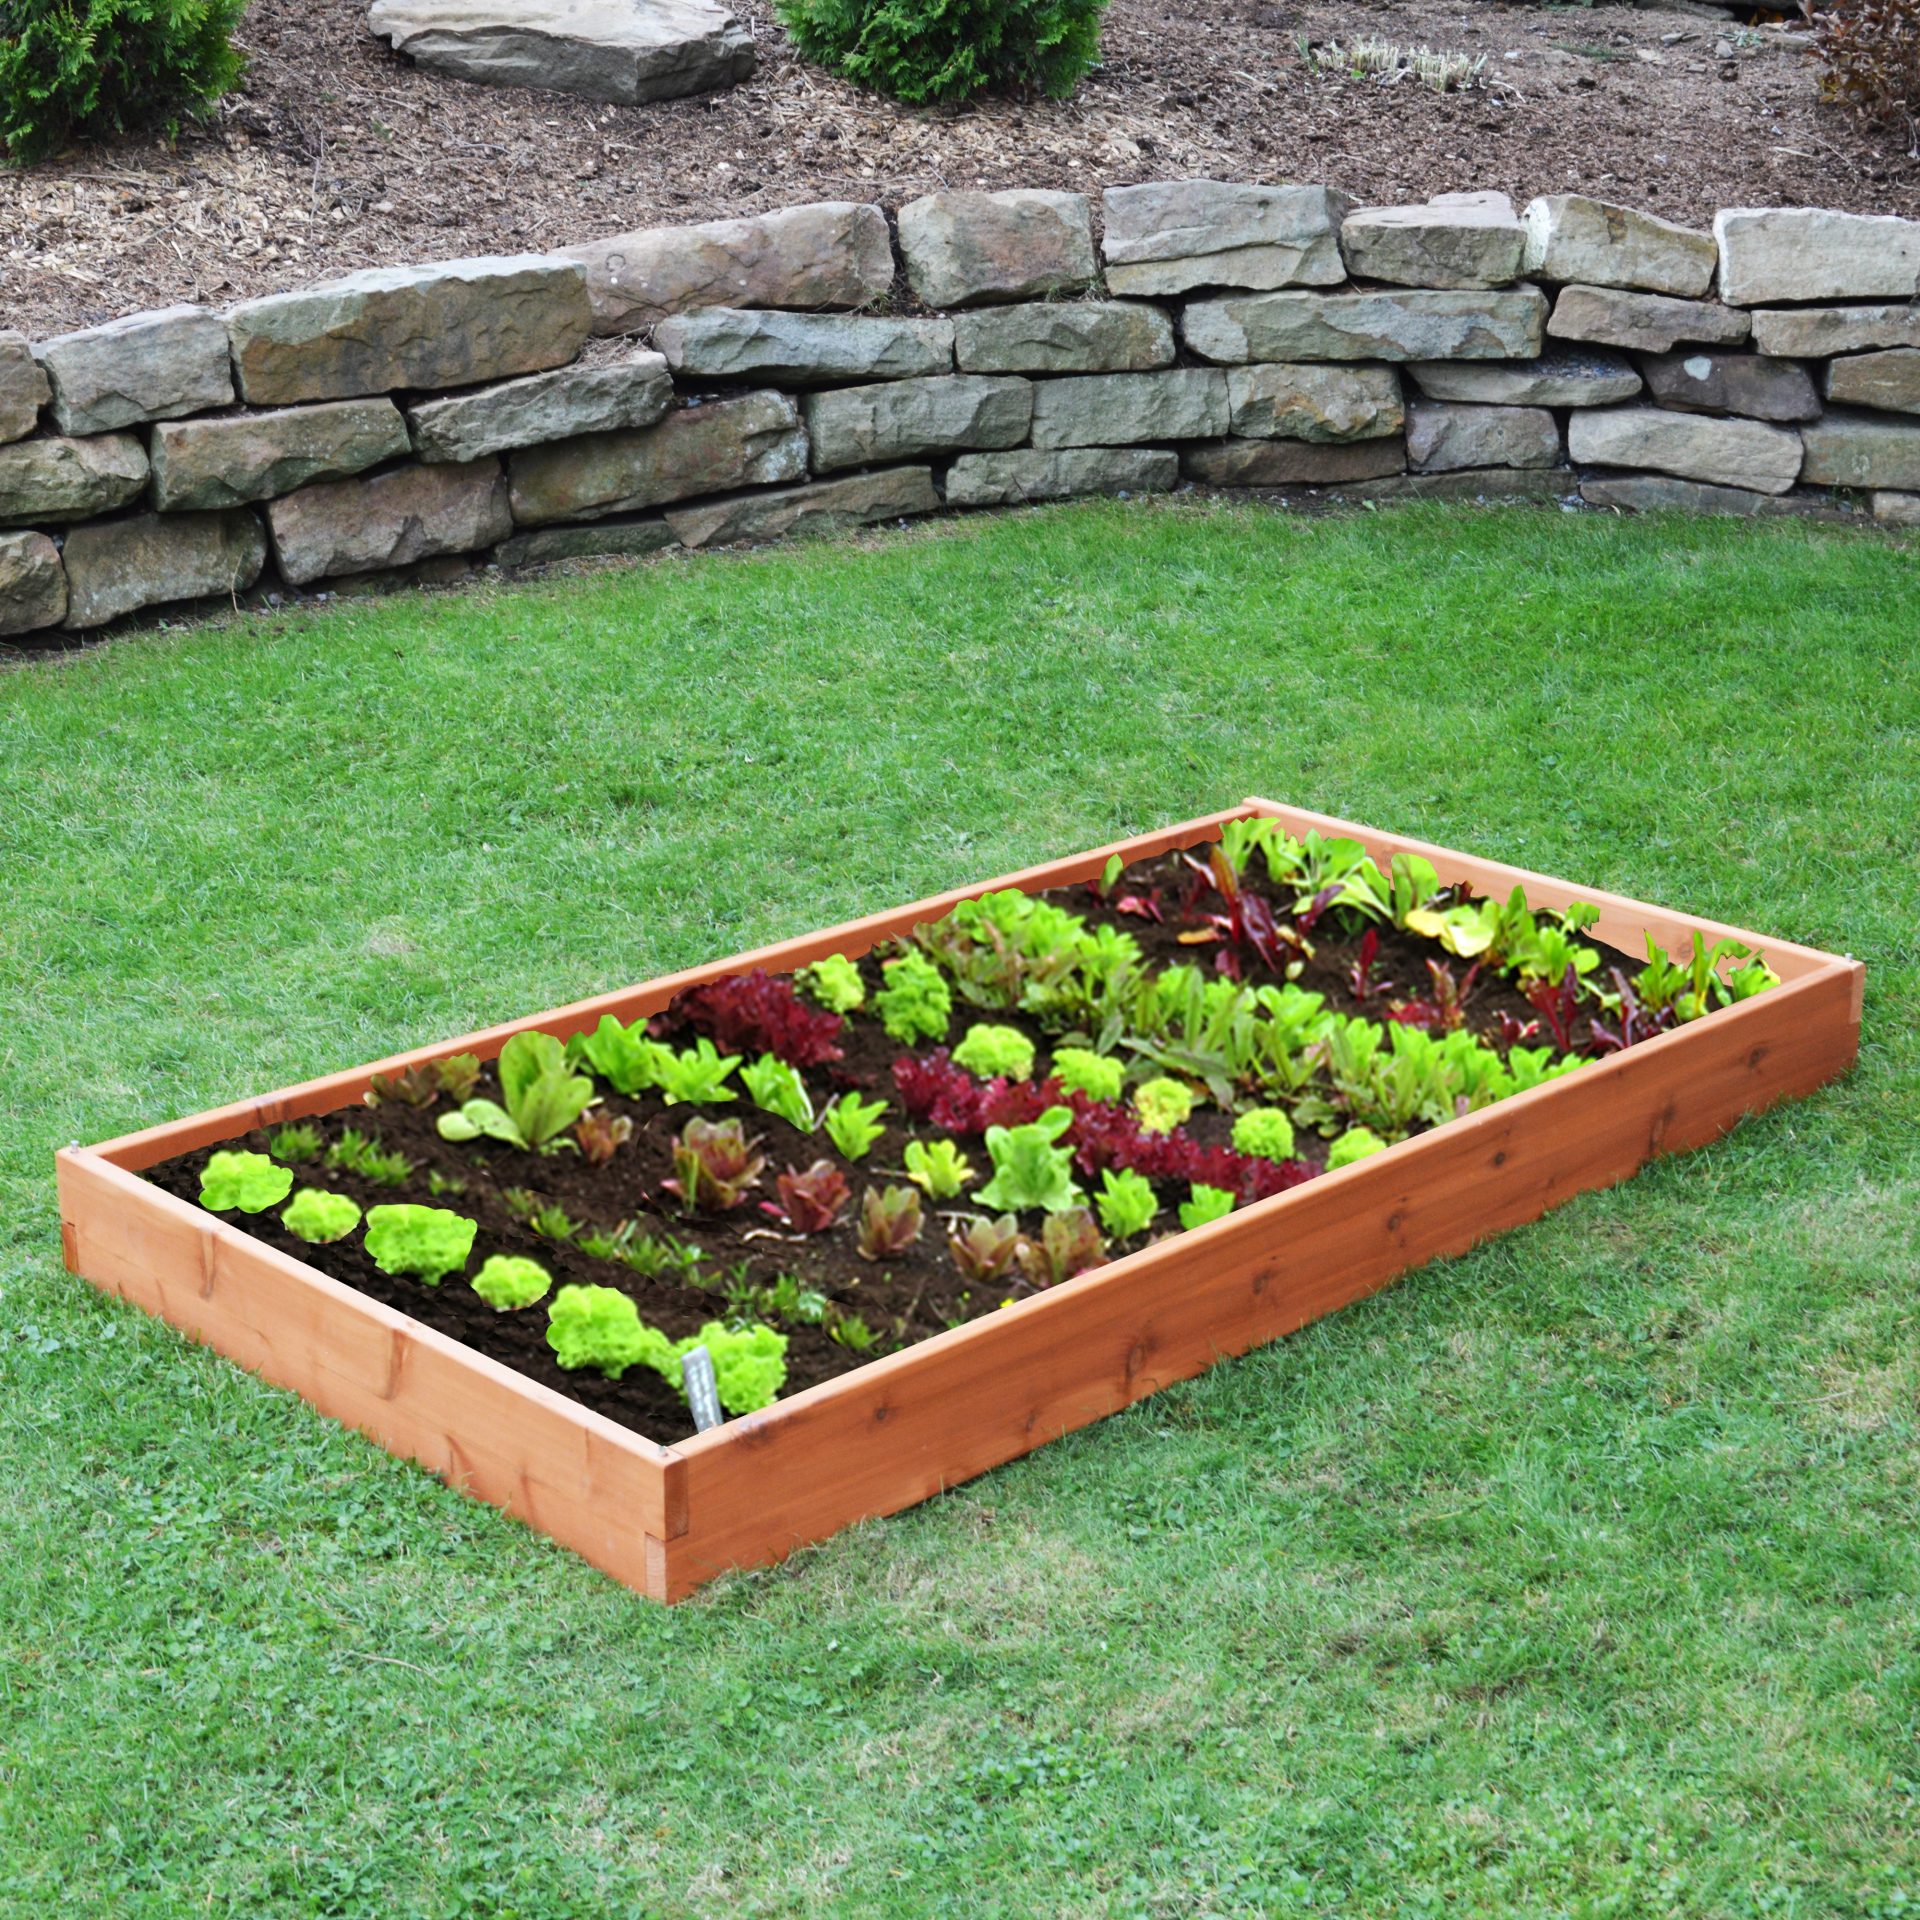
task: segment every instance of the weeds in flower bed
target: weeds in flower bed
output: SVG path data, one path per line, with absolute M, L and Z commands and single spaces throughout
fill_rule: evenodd
M 859 959 L 840 955 L 788 977 L 753 971 L 694 986 L 649 1021 L 603 1020 L 566 1041 L 525 1030 L 488 1070 L 469 1057 L 376 1079 L 367 1096 L 393 1143 L 329 1117 L 249 1149 L 188 1158 L 208 1206 L 245 1211 L 345 1277 L 397 1280 L 410 1311 L 434 1311 L 417 1290 L 463 1276 L 488 1313 L 462 1337 L 507 1341 L 517 1365 L 551 1365 L 564 1385 L 597 1376 L 629 1419 L 672 1430 L 685 1352 L 707 1346 L 731 1411 L 789 1384 L 806 1384 L 1184 1232 L 1761 991 L 1773 980 L 1760 958 L 1726 941 L 1676 961 L 1650 950 L 1644 965 L 1591 944 L 1592 912 L 1534 913 L 1523 898 L 1472 899 L 1409 854 L 1380 867 L 1359 844 L 1247 818 L 1205 848 L 1109 869 L 1084 889 L 991 892 Z M 303 1194 L 276 1220 L 298 1164 L 322 1162 L 345 1192 Z M 459 1199 L 458 1209 L 383 1198 L 381 1187 Z

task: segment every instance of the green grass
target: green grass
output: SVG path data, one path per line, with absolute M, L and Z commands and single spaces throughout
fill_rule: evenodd
M 1090 506 L 882 540 L 149 634 L 0 674 L 0 1047 L 8 1115 L 0 1156 L 0 1913 L 137 1916 L 1277 1915 L 1892 1916 L 1920 1912 L 1920 1332 L 1920 870 L 1920 579 L 1911 547 L 1800 527 L 1417 511 L 1306 523 L 1247 508 Z M 1849 1081 L 918 1509 L 665 1612 L 67 1276 L 58 1263 L 49 1153 L 1239 799 L 1257 790 L 1864 957 L 1869 980 L 1862 1062 Z

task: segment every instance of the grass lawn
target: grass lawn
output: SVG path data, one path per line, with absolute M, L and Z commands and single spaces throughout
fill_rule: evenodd
M 0 672 L 0 1047 L 8 1110 L 0 1177 L 0 1914 L 439 1917 L 1308 1915 L 1899 1916 L 1920 1911 L 1920 672 L 1920 555 L 1885 539 L 1792 526 L 1415 510 L 1316 522 L 1193 504 L 1077 507 L 819 548 L 328 609 L 137 638 Z M 1857 955 L 1870 967 L 1862 1063 L 1849 1081 L 935 1501 L 666 1612 L 66 1275 L 59 1265 L 50 1153 L 1236 800 L 1255 790 Z

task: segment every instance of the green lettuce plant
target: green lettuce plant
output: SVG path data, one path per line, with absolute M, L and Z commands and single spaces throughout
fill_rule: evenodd
M 749 1096 L 758 1107 L 775 1115 L 801 1131 L 811 1131 L 816 1123 L 815 1108 L 803 1079 L 796 1068 L 772 1054 L 766 1054 L 756 1061 L 745 1064 L 740 1069 L 741 1080 Z
M 874 1007 L 887 1034 L 901 1044 L 944 1039 L 951 1016 L 951 992 L 938 967 L 917 951 L 910 950 L 886 962 L 883 969 L 885 984 L 874 997 Z
M 1023 1082 L 1032 1076 L 1035 1060 L 1035 1048 L 1031 1040 L 1017 1029 L 1003 1025 L 981 1023 L 973 1025 L 952 1052 L 953 1062 L 984 1079 L 1002 1077 Z
M 903 1159 L 906 1175 L 932 1199 L 945 1200 L 956 1197 L 977 1178 L 973 1166 L 952 1140 L 941 1138 L 928 1143 L 910 1140 L 904 1148 Z
M 801 969 L 797 977 L 820 1003 L 832 1011 L 844 1015 L 852 1012 L 865 1005 L 866 995 L 865 986 L 857 964 L 844 955 L 834 955 Z
M 864 1101 L 851 1091 L 843 1095 L 825 1110 L 821 1124 L 833 1145 L 847 1160 L 856 1161 L 864 1157 L 886 1132 L 885 1114 L 888 1109 L 884 1100 Z
M 626 1027 L 611 1015 L 603 1015 L 594 1032 L 575 1034 L 567 1043 L 567 1057 L 574 1063 L 584 1059 L 594 1073 L 620 1093 L 630 1097 L 657 1084 L 660 1060 L 671 1051 L 647 1037 L 644 1018 Z
M 1152 1183 L 1136 1171 L 1108 1168 L 1103 1171 L 1101 1188 L 1095 1199 L 1100 1221 L 1108 1235 L 1117 1240 L 1130 1239 L 1145 1231 L 1159 1213 L 1159 1203 Z
M 458 1142 L 486 1136 L 524 1150 L 548 1153 L 576 1144 L 566 1136 L 594 1097 L 592 1078 L 574 1071 L 561 1041 L 541 1031 L 522 1031 L 508 1040 L 496 1062 L 503 1103 L 476 1097 L 468 1099 L 457 1111 L 441 1115 L 436 1127 L 443 1138 Z
M 476 1221 L 447 1210 L 408 1203 L 375 1206 L 367 1211 L 364 1244 L 369 1257 L 379 1270 L 390 1275 L 414 1277 L 427 1285 L 437 1285 L 442 1278 L 465 1267 L 477 1229 Z
M 1085 1048 L 1063 1047 L 1053 1051 L 1050 1071 L 1066 1091 L 1079 1093 L 1091 1099 L 1102 1101 L 1114 1101 L 1120 1098 L 1124 1083 L 1124 1068 L 1121 1062 Z
M 547 1340 L 563 1370 L 594 1369 L 617 1381 L 634 1364 L 647 1364 L 679 1386 L 679 1365 L 674 1346 L 662 1331 L 642 1323 L 636 1303 L 616 1289 L 597 1285 L 562 1285 L 550 1303 Z
M 471 1282 L 474 1292 L 497 1311 L 516 1310 L 534 1304 L 545 1296 L 552 1287 L 552 1275 L 539 1262 L 527 1257 L 496 1254 L 487 1259 Z
M 690 1048 L 677 1052 L 669 1048 L 661 1048 L 655 1065 L 656 1084 L 668 1104 L 715 1104 L 735 1100 L 737 1094 L 727 1083 L 743 1062 L 736 1056 L 722 1056 L 710 1038 L 702 1037 Z
M 1142 1083 L 1134 1091 L 1134 1105 L 1143 1129 L 1155 1133 L 1169 1133 L 1190 1118 L 1196 1104 L 1194 1091 L 1184 1083 L 1160 1076 Z
M 309 1244 L 326 1244 L 343 1239 L 359 1225 L 362 1217 L 361 1209 L 350 1197 L 311 1187 L 299 1189 L 281 1215 L 281 1221 L 288 1231 Z
M 1179 1206 L 1178 1216 L 1182 1230 L 1190 1230 L 1222 1218 L 1233 1210 L 1235 1196 L 1229 1191 L 1195 1181 L 1190 1186 L 1190 1199 Z
M 855 1248 L 860 1258 L 876 1263 L 900 1255 L 919 1238 L 923 1226 L 922 1195 L 912 1186 L 890 1186 L 884 1189 L 868 1188 L 863 1195 Z
M 1233 1148 L 1242 1154 L 1283 1162 L 1292 1158 L 1295 1151 L 1295 1133 L 1291 1119 L 1284 1111 L 1274 1108 L 1259 1108 L 1243 1113 L 1235 1122 L 1231 1136 Z
M 992 1221 L 983 1216 L 971 1217 L 949 1236 L 948 1247 L 955 1264 L 966 1279 L 977 1285 L 991 1284 L 1003 1277 L 1012 1266 L 1021 1243 L 1021 1236 L 1017 1221 L 1012 1214 L 1003 1214 Z
M 1348 1129 L 1335 1140 L 1329 1153 L 1327 1164 L 1329 1171 L 1337 1170 L 1384 1150 L 1388 1143 L 1365 1126 L 1357 1126 Z
M 713 1361 L 717 1395 L 724 1410 L 738 1416 L 771 1406 L 785 1382 L 788 1336 L 762 1323 L 736 1329 L 715 1321 L 702 1325 L 697 1335 L 676 1344 L 674 1370 L 667 1375 L 672 1384 L 683 1387 L 678 1364 L 697 1345 L 706 1348 Z
M 200 1204 L 210 1210 L 258 1213 L 286 1199 L 295 1178 L 291 1169 L 277 1165 L 268 1155 L 247 1151 L 217 1151 L 210 1156 L 201 1173 Z
M 1056 1213 L 1078 1205 L 1083 1197 L 1072 1178 L 1072 1151 L 1054 1144 L 1073 1127 L 1073 1111 L 1064 1107 L 1047 1108 L 1034 1122 L 1015 1127 L 989 1126 L 984 1141 L 994 1168 L 993 1178 L 974 1196 L 982 1206 L 1010 1213 L 1039 1208 Z

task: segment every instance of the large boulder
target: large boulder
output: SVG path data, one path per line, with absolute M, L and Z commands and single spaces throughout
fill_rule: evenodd
M 256 406 L 350 397 L 399 389 L 464 386 L 564 365 L 574 359 L 590 333 L 592 318 L 585 274 L 576 262 L 530 254 L 370 269 L 310 289 L 247 300 L 229 311 L 227 321 L 242 397 Z
M 1552 412 L 1541 408 L 1477 405 L 1417 400 L 1407 407 L 1406 432 L 1408 463 L 1417 472 L 1436 472 L 1485 468 L 1550 468 L 1562 465 L 1559 433 Z
M 60 553 L 53 540 L 42 533 L 30 532 L 0 533 L 0 636 L 18 635 L 58 625 L 66 617 L 67 589 Z
M 1157 307 L 1138 302 L 1117 301 L 1039 302 L 984 308 L 958 315 L 953 322 L 956 363 L 963 373 L 1074 373 L 1144 371 L 1170 366 L 1176 353 L 1171 319 Z
M 1848 307 L 1757 310 L 1751 314 L 1754 347 L 1760 354 L 1782 357 L 1816 358 L 1898 347 L 1920 347 L 1920 304 L 1880 304 Z
M 403 567 L 434 556 L 473 553 L 492 546 L 513 531 L 506 490 L 497 459 L 490 458 L 465 465 L 407 466 L 377 476 L 316 484 L 269 503 L 267 510 L 276 560 L 285 579 L 296 585 L 323 578 Z
M 1337 285 L 1347 276 L 1339 245 L 1340 224 L 1352 204 L 1345 195 L 1324 186 L 1252 186 L 1201 179 L 1109 188 L 1103 193 L 1104 251 L 1108 287 L 1116 294 L 1170 296 L 1205 287 L 1271 290 L 1287 287 Z
M 1525 272 L 1554 283 L 1627 288 L 1692 299 L 1708 293 L 1719 256 L 1712 236 L 1634 210 L 1574 193 L 1536 197 L 1525 208 Z
M 795 487 L 748 493 L 668 509 L 664 518 L 673 534 L 687 548 L 757 543 L 784 537 L 808 537 L 937 511 L 942 504 L 927 466 L 888 469 Z
M 928 376 L 953 371 L 954 324 L 951 320 L 715 308 L 662 320 L 654 330 L 654 342 L 673 371 L 689 378 L 809 386 L 841 381 L 875 381 Z
M 1825 392 L 1830 401 L 1889 411 L 1920 413 L 1920 348 L 1895 348 L 1832 361 L 1825 371 Z
M 1341 228 L 1340 243 L 1348 268 L 1357 277 L 1425 288 L 1485 289 L 1509 285 L 1520 274 L 1527 237 L 1507 196 L 1496 192 L 1444 194 L 1425 204 L 1365 208 L 1349 214 Z
M 1552 407 L 1576 407 L 1608 404 L 1636 397 L 1643 390 L 1640 376 L 1626 359 L 1611 351 L 1548 347 L 1537 359 L 1510 363 L 1441 361 L 1412 363 L 1407 371 L 1422 393 L 1431 399 L 1478 404 Z
M 154 504 L 163 511 L 220 509 L 275 497 L 316 481 L 348 477 L 411 451 L 409 437 L 398 407 L 386 397 L 320 403 L 313 406 L 157 424 L 153 432 L 151 450 Z
M 128 432 L 89 437 L 41 437 L 0 447 L 0 526 L 39 523 L 66 523 L 113 511 L 135 499 L 148 483 L 149 459 L 138 438 Z
M 1042 381 L 1035 390 L 1031 438 L 1035 448 L 1106 446 L 1219 437 L 1228 431 L 1230 418 L 1226 375 L 1216 368 L 1185 368 L 1156 372 L 1107 374 Z
M 674 391 L 665 359 L 658 353 L 640 352 L 625 360 L 598 365 L 570 367 L 422 402 L 406 409 L 418 458 L 431 463 L 468 462 L 491 454 L 588 434 L 649 426 L 663 416 L 673 403 Z
M 894 261 L 885 214 L 878 206 L 848 202 L 824 202 L 696 225 L 646 228 L 560 250 L 562 257 L 578 262 L 587 275 L 596 333 L 611 335 L 645 331 L 669 315 L 713 307 L 817 310 L 862 308 L 882 299 L 893 285 Z
M 1551 338 L 1654 353 L 1668 353 L 1679 343 L 1734 344 L 1746 340 L 1752 326 L 1748 315 L 1710 300 L 1698 301 L 1596 286 L 1568 285 L 1560 291 L 1545 331 Z
M 63 557 L 70 591 L 65 623 L 69 629 L 90 629 L 145 607 L 234 594 L 254 585 L 264 568 L 267 541 L 257 515 L 248 510 L 224 512 L 140 515 L 75 527 L 67 536 Z
M 1402 473 L 1406 464 L 1405 441 L 1397 435 L 1338 444 L 1323 444 L 1281 439 L 1230 439 L 1188 449 L 1183 457 L 1183 470 L 1189 478 L 1210 485 L 1233 488 L 1342 484 Z
M 1686 478 L 1769 493 L 1785 493 L 1801 475 L 1802 446 L 1800 433 L 1750 420 L 1711 418 L 1643 406 L 1575 412 L 1568 421 L 1568 453 L 1575 463 L 1628 468 L 1645 468 Z
M 594 435 L 516 452 L 509 460 L 512 511 L 518 525 L 529 526 L 618 515 L 703 494 L 803 479 L 807 471 L 808 441 L 794 400 L 783 393 L 764 391 L 672 411 L 656 425 L 639 430 Z
M 35 351 L 50 384 L 52 422 L 61 433 L 87 435 L 229 405 L 234 397 L 227 330 L 219 316 L 198 306 L 183 305 L 135 315 L 40 342 Z
M 1714 231 L 1720 254 L 1719 290 L 1722 299 L 1737 306 L 1830 300 L 1920 297 L 1920 221 L 1801 208 L 1724 209 L 1715 216 Z
M 628 105 L 704 92 L 731 85 L 752 71 L 755 59 L 753 37 L 728 8 L 711 0 L 492 0 L 374 0 L 367 19 L 371 32 L 417 63 L 475 82 L 552 90 Z
M 1477 359 L 1529 358 L 1539 352 L 1548 303 L 1537 288 L 1489 292 L 1407 290 L 1336 294 L 1281 292 L 1199 301 L 1186 306 L 1181 322 L 1187 345 L 1201 357 L 1219 362 Z
M 1084 495 L 1170 491 L 1179 479 L 1179 457 L 1171 451 L 1143 448 L 1079 448 L 1054 450 L 1022 450 L 965 454 L 951 465 L 946 482 L 946 502 L 952 506 L 999 506 Z
M 1886 490 L 1920 489 L 1920 422 L 1883 414 L 1834 409 L 1802 429 L 1807 456 L 1802 477 L 1808 484 Z
M 1026 439 L 1033 415 L 1035 389 L 1029 380 L 1012 376 L 947 375 L 933 378 L 877 384 L 806 395 L 802 405 L 816 473 L 960 450 L 1010 448 Z
M 1684 411 L 1726 413 L 1775 422 L 1796 422 L 1814 418 L 1819 412 L 1819 401 L 1807 370 L 1799 364 L 1746 353 L 1733 353 L 1704 349 L 1641 357 L 1640 365 L 1648 393 L 1659 405 Z
M 1021 189 L 998 192 L 941 191 L 918 198 L 898 211 L 899 240 L 909 282 L 916 297 L 930 307 L 948 308 L 1077 292 L 1092 283 L 1096 269 L 1088 201 L 1080 194 L 1053 190 Z
M 50 396 L 49 384 L 25 336 L 12 330 L 0 330 L 0 445 L 17 440 L 35 431 L 40 411 Z
M 1329 444 L 1398 435 L 1405 419 L 1398 376 L 1392 367 L 1272 363 L 1233 368 L 1228 375 L 1232 435 L 1250 439 L 1281 438 Z

